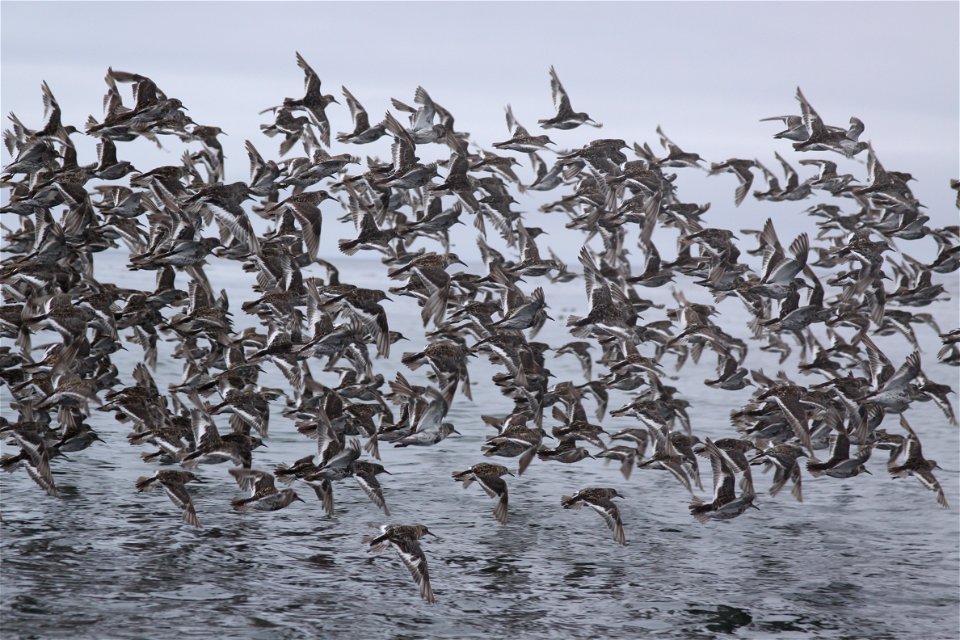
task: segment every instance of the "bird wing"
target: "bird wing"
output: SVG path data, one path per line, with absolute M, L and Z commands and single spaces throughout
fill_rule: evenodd
M 388 516 L 390 515 L 383 493 L 382 488 L 373 471 L 365 470 L 361 470 L 353 474 L 362 490 L 364 491 L 370 500 Z
M 170 482 L 168 483 L 162 483 L 165 490 L 171 501 L 183 510 L 183 520 L 188 524 L 195 527 L 201 527 L 190 495 L 182 482 Z
M 351 116 L 355 123 L 355 132 L 359 133 L 369 128 L 369 123 L 368 114 L 361 104 L 345 86 L 342 86 L 341 89 L 351 114 Z
M 914 351 L 888 381 L 883 387 L 882 391 L 897 390 L 903 388 L 919 375 L 921 362 L 919 352 Z
M 305 92 L 307 96 L 321 96 L 321 82 L 319 77 L 316 73 L 305 60 L 298 51 L 296 55 L 297 64 L 305 73 L 304 83 L 305 81 Z
M 625 544 L 625 534 L 618 507 L 612 501 L 606 500 L 595 502 L 587 502 L 587 505 L 601 515 L 608 527 L 614 534 L 615 541 L 621 544 Z
M 922 469 L 914 472 L 914 474 L 923 485 L 929 489 L 937 492 L 937 500 L 940 505 L 944 507 L 949 507 L 948 503 L 946 499 L 944 491 L 938 481 L 929 469 Z
M 564 88 L 559 79 L 554 67 L 551 65 L 550 70 L 551 84 L 552 98 L 555 106 L 560 106 L 565 100 L 568 109 L 569 107 L 569 98 Z
M 426 558 L 418 542 L 414 540 L 402 539 L 391 541 L 400 558 L 409 571 L 414 580 L 420 588 L 422 598 L 429 603 L 435 603 L 435 598 L 431 587 Z

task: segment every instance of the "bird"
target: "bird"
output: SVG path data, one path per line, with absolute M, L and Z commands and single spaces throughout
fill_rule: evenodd
M 715 162 L 710 165 L 710 175 L 726 172 L 735 175 L 740 182 L 734 195 L 733 202 L 738 208 L 750 191 L 750 187 L 753 183 L 753 174 L 750 170 L 754 168 L 758 164 L 753 160 L 745 160 L 741 158 L 731 158 L 722 162 Z
M 684 466 L 689 462 L 689 458 L 679 452 L 674 444 L 674 440 L 664 424 L 659 428 L 648 426 L 649 437 L 656 443 L 655 453 L 651 458 L 638 464 L 640 468 L 650 467 L 663 469 L 669 471 L 693 496 L 694 492 L 691 483 L 691 475 Z M 694 456 L 691 448 L 688 455 Z
M 560 81 L 555 68 L 550 66 L 551 89 L 554 103 L 557 108 L 557 114 L 551 118 L 542 119 L 538 121 L 541 127 L 545 129 L 553 128 L 567 130 L 576 128 L 584 124 L 599 128 L 603 125 L 595 121 L 585 112 L 574 112 L 567 93 Z
M 548 149 L 547 145 L 555 144 L 547 135 L 536 136 L 532 136 L 527 129 L 518 123 L 514 116 L 510 105 L 506 105 L 506 116 L 507 126 L 512 136 L 510 139 L 502 142 L 494 143 L 492 146 L 498 149 L 515 151 L 533 154 L 541 150 Z
M 427 603 L 434 604 L 436 600 L 431 586 L 426 557 L 418 541 L 426 535 L 437 537 L 422 524 L 404 525 L 391 524 L 382 526 L 380 536 L 365 536 L 362 541 L 369 546 L 369 551 L 378 552 L 385 550 L 389 546 L 393 547 L 410 573 L 414 581 L 419 587 L 421 596 Z
M 589 351 L 591 343 L 582 341 L 574 341 L 565 344 L 555 350 L 556 355 L 562 355 L 571 354 L 575 356 L 580 364 L 585 378 L 589 381 L 592 377 L 592 356 Z
M 201 527 L 200 522 L 190 495 L 184 485 L 189 482 L 202 482 L 202 480 L 193 473 L 188 471 L 170 470 L 159 470 L 152 476 L 142 476 L 138 478 L 135 484 L 139 492 L 147 491 L 158 485 L 163 487 L 171 501 L 183 511 L 183 521 L 194 527 Z
M 119 488 L 150 505 L 140 491 L 163 486 L 189 526 L 200 526 L 187 485 L 204 477 L 202 496 L 230 498 L 236 512 L 272 511 L 292 505 L 303 482 L 315 492 L 325 515 L 334 516 L 335 484 L 352 478 L 385 517 L 417 502 L 404 489 L 416 485 L 430 502 L 446 456 L 483 453 L 484 461 L 450 475 L 464 485 L 476 483 L 493 499 L 496 522 L 508 522 L 507 476 L 523 476 L 536 460 L 545 479 L 563 477 L 580 487 L 592 476 L 619 472 L 629 481 L 637 468 L 667 470 L 691 495 L 688 499 L 669 480 L 654 506 L 698 521 L 729 520 L 757 506 L 752 464 L 774 469 L 770 500 L 790 484 L 796 500 L 805 472 L 817 478 L 807 488 L 829 498 L 840 480 L 861 483 L 851 495 L 884 491 L 877 478 L 863 483 L 873 451 L 887 451 L 887 477 L 915 476 L 946 507 L 949 488 L 934 476 L 939 466 L 924 457 L 918 434 L 906 423 L 922 403 L 932 402 L 945 414 L 923 437 L 928 453 L 940 445 L 942 421 L 954 422 L 951 386 L 935 379 L 940 362 L 920 361 L 933 339 L 945 366 L 960 365 L 957 330 L 939 326 L 949 314 L 947 281 L 960 268 L 960 227 L 934 228 L 935 211 L 911 191 L 914 176 L 881 163 L 880 142 L 862 142 L 865 124 L 855 117 L 840 127 L 826 123 L 800 92 L 801 115 L 776 117 L 785 129 L 774 136 L 780 172 L 758 154 L 711 163 L 675 143 L 658 124 L 630 146 L 618 133 L 582 137 L 600 123 L 574 110 L 554 67 L 549 68 L 556 113 L 532 136 L 504 99 L 508 137 L 492 146 L 455 128 L 454 114 L 417 85 L 411 105 L 395 100 L 374 120 L 348 87 L 324 96 L 319 76 L 297 51 L 297 73 L 304 73 L 303 97 L 274 99 L 260 138 L 242 136 L 250 173 L 245 182 L 233 176 L 223 129 L 195 122 L 184 103 L 139 73 L 107 69 L 102 118 L 73 125 L 48 85 L 41 83 L 43 118 L 34 127 L 10 113 L 5 134 L 0 379 L 10 507 L 43 490 L 45 501 L 68 496 L 83 465 L 105 452 L 137 467 L 136 484 Z M 727 171 L 735 175 L 734 206 L 751 194 L 768 208 L 796 202 L 788 243 L 781 243 L 772 217 L 757 230 L 738 230 L 732 217 L 711 216 L 708 202 L 696 200 L 696 179 Z M 394 545 L 429 602 L 434 600 L 420 543 L 426 527 L 388 525 L 366 543 L 379 549 Z M 617 543 L 626 543 L 615 488 L 589 488 L 561 499 L 564 509 L 588 505 L 603 516 Z M 129 144 L 141 138 L 163 148 L 163 165 L 133 167 Z M 340 520 L 323 526 L 348 526 L 359 492 L 337 493 Z M 352 122 L 332 140 L 329 106 L 348 106 Z M 698 458 L 710 459 L 713 497 L 702 496 Z M 264 470 L 268 452 L 278 445 L 297 459 Z M 203 524 L 223 529 L 230 510 L 209 510 Z M 498 538 L 520 535 L 529 524 L 513 516 Z M 230 476 L 245 495 L 229 496 L 212 478 Z M 485 435 L 468 430 L 477 417 L 497 431 Z M 866 163 L 823 158 L 838 152 L 849 159 L 866 150 Z M 311 507 L 285 513 L 284 522 L 309 517 Z M 716 375 L 689 376 L 691 368 L 716 366 Z M 900 416 L 902 432 L 885 430 L 890 414 Z M 778 359 L 775 375 L 757 366 Z M 585 460 L 616 461 L 615 470 Z
M 888 471 L 895 479 L 913 475 L 929 490 L 936 492 L 938 504 L 945 508 L 949 506 L 943 489 L 939 482 L 934 476 L 932 471 L 941 467 L 934 461 L 924 458 L 920 441 L 915 432 L 906 420 L 905 416 L 901 414 L 900 419 L 900 424 L 909 434 L 905 444 L 907 451 L 907 458 L 901 465 L 894 464 L 893 455 L 888 466 Z
M 330 146 L 330 125 L 325 110 L 330 103 L 340 104 L 333 95 L 322 95 L 320 78 L 299 52 L 296 52 L 296 60 L 298 65 L 304 73 L 305 96 L 299 99 L 285 98 L 282 107 L 289 110 L 303 110 L 308 112 L 320 129 L 321 139 L 326 146 Z M 274 106 L 273 110 L 279 109 Z
M 336 137 L 337 142 L 353 144 L 368 144 L 374 142 L 387 134 L 385 126 L 381 123 L 374 125 L 370 125 L 368 113 L 361 104 L 346 87 L 340 87 L 354 122 L 354 130 L 349 133 L 338 133 Z
M 614 534 L 614 540 L 621 545 L 626 545 L 626 540 L 624 530 L 618 506 L 611 500 L 625 497 L 614 488 L 585 488 L 570 496 L 562 496 L 561 505 L 566 509 L 578 509 L 585 505 L 591 508 L 602 516 L 608 527 Z
M 497 499 L 497 505 L 494 510 L 494 516 L 500 524 L 507 524 L 508 491 L 506 482 L 502 479 L 503 475 L 514 476 L 507 468 L 501 465 L 488 463 L 479 463 L 462 472 L 454 472 L 452 476 L 454 480 L 462 482 L 465 489 L 475 480 L 489 496 Z
M 768 448 L 750 460 L 750 464 L 766 464 L 767 468 L 771 466 L 775 468 L 775 477 L 769 492 L 771 496 L 775 496 L 789 480 L 793 480 L 792 494 L 798 502 L 802 502 L 802 478 L 798 458 L 808 456 L 801 447 L 786 443 L 782 443 Z
M 865 465 L 871 456 L 873 448 L 873 443 L 864 443 L 860 445 L 855 456 L 850 456 L 850 437 L 847 428 L 843 425 L 842 416 L 835 411 L 830 414 L 830 425 L 836 431 L 830 451 L 829 457 L 826 461 L 821 462 L 815 458 L 810 458 L 806 465 L 807 470 L 815 477 L 822 475 L 838 478 L 850 478 L 862 473 L 871 474 Z
M 749 508 L 760 509 L 753 503 L 756 496 L 752 482 L 747 482 L 743 488 L 740 496 L 736 496 L 734 487 L 736 472 L 740 470 L 749 471 L 749 466 L 740 467 L 723 451 L 716 446 L 709 437 L 705 439 L 703 451 L 710 459 L 713 472 L 714 500 L 707 504 L 694 495 L 689 507 L 691 514 L 701 523 L 707 523 L 710 519 L 727 520 L 743 514 Z
M 523 330 L 535 327 L 540 319 L 547 320 L 551 319 L 544 310 L 548 307 L 543 289 L 538 287 L 525 302 L 514 308 L 500 320 L 493 322 L 490 326 L 500 329 Z
M 252 511 L 274 511 L 285 508 L 295 501 L 303 501 L 293 489 L 276 490 L 274 477 L 271 473 L 241 467 L 228 470 L 241 488 L 252 492 L 248 498 L 236 498 L 231 502 L 234 509 L 241 512 Z
M 432 429 L 417 431 L 396 441 L 394 447 L 421 446 L 428 446 L 436 444 L 443 440 L 448 436 L 454 433 L 461 435 L 456 429 L 454 425 L 448 422 L 442 422 L 436 430 Z

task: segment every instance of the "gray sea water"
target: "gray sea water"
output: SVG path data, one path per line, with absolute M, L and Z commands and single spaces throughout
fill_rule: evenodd
M 803 476 L 804 503 L 798 503 L 786 492 L 769 498 L 770 476 L 758 476 L 758 510 L 731 521 L 699 525 L 688 513 L 689 494 L 666 472 L 639 469 L 625 482 L 616 465 L 588 459 L 574 465 L 535 461 L 522 477 L 509 479 L 510 523 L 500 527 L 492 517 L 493 502 L 475 485 L 465 490 L 449 476 L 483 460 L 479 447 L 491 430 L 478 416 L 508 412 L 512 404 L 489 381 L 496 369 L 479 358 L 471 363 L 474 402 L 458 394 L 448 417 L 463 434 L 429 448 L 380 448 L 390 475 L 380 476 L 392 517 L 384 517 L 351 479 L 335 486 L 336 516 L 327 518 L 309 487 L 298 487 L 306 501 L 274 513 L 237 514 L 229 502 L 240 493 L 224 466 L 200 466 L 204 485 L 189 484 L 203 529 L 190 529 L 164 493 L 137 494 L 134 480 L 155 471 L 126 440 L 129 427 L 98 411 L 90 421 L 105 441 L 52 464 L 61 499 L 48 497 L 22 472 L 0 475 L 2 519 L 0 605 L 2 638 L 422 638 L 519 637 L 554 638 L 637 637 L 686 638 L 956 638 L 960 633 L 960 438 L 933 403 L 915 403 L 908 415 L 928 455 L 947 470 L 937 472 L 951 506 L 946 510 L 913 478 L 892 480 L 885 471 L 885 452 L 877 452 L 867 467 L 874 473 L 847 480 Z M 735 435 L 728 415 L 747 401 L 751 391 L 717 391 L 702 384 L 714 374 L 714 357 L 709 353 L 675 373 L 669 356 L 664 363 L 690 407 L 694 434 L 716 438 Z M 392 552 L 370 555 L 360 538 L 385 522 L 425 524 L 440 537 L 423 541 L 438 604 L 424 604 L 404 567 Z M 629 544 L 620 547 L 595 512 L 562 510 L 559 497 L 587 486 L 614 486 L 627 496 L 620 504 Z M 266 470 L 316 451 L 280 413 L 282 401 L 274 404 L 268 447 L 255 451 L 253 467 Z M 586 306 L 582 281 L 546 287 L 553 322 L 537 338 L 557 347 L 571 339 L 561 320 Z M 387 305 L 391 327 L 415 339 L 394 345 L 390 360 L 376 360 L 375 368 L 389 379 L 400 369 L 400 352 L 424 346 L 418 308 L 401 299 Z M 207 271 L 216 288 L 227 287 L 238 329 L 251 321 L 238 307 L 248 296 L 248 277 L 236 265 L 213 259 Z M 924 370 L 935 380 L 957 387 L 958 370 L 936 363 L 939 340 L 929 328 L 918 327 Z M 152 275 L 124 273 L 122 253 L 97 255 L 98 277 L 126 286 L 152 287 Z M 385 268 L 377 261 L 341 259 L 343 281 L 383 288 Z M 954 273 L 947 284 L 953 299 L 930 307 L 945 331 L 957 326 L 957 282 Z M 744 336 L 747 317 L 738 301 L 723 302 L 719 324 L 735 335 Z M 575 358 L 547 356 L 556 380 L 583 381 Z M 155 376 L 162 387 L 180 380 L 180 362 L 161 356 Z M 776 373 L 777 361 L 752 343 L 746 366 Z M 115 360 L 126 381 L 142 354 L 130 344 Z M 896 366 L 911 351 L 903 339 L 879 339 Z M 823 380 L 796 373 L 797 352 L 782 368 L 801 385 Z M 604 417 L 602 424 L 609 431 L 637 425 L 633 419 Z M 285 387 L 281 374 L 268 364 L 261 384 Z M 671 307 L 668 287 L 643 292 Z M 425 382 L 424 369 L 405 373 L 415 384 Z M 623 406 L 629 396 L 613 394 L 609 407 Z M 35 345 L 57 335 L 46 331 L 34 338 Z M 662 311 L 649 311 L 643 320 L 658 319 Z M 884 426 L 899 430 L 894 416 Z

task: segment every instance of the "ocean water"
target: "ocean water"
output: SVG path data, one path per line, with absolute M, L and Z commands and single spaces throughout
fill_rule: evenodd
M 0 474 L 2 638 L 422 638 L 518 637 L 799 638 L 956 638 L 960 633 L 960 437 L 933 403 L 915 403 L 907 413 L 928 455 L 946 469 L 937 473 L 951 506 L 945 510 L 915 478 L 892 480 L 885 471 L 886 452 L 877 452 L 867 465 L 873 473 L 846 480 L 803 476 L 804 502 L 799 504 L 785 491 L 771 499 L 769 475 L 756 476 L 759 509 L 727 522 L 697 523 L 688 513 L 689 494 L 666 472 L 638 468 L 626 482 L 615 465 L 589 459 L 570 465 L 536 460 L 522 477 L 509 478 L 509 523 L 501 527 L 492 516 L 493 503 L 476 484 L 465 490 L 449 476 L 484 460 L 479 447 L 492 430 L 480 421 L 480 414 L 503 415 L 512 405 L 489 380 L 499 370 L 480 357 L 470 362 L 474 401 L 457 394 L 448 417 L 462 434 L 427 448 L 381 446 L 382 462 L 392 474 L 380 476 L 392 515 L 386 518 L 350 479 L 335 486 L 336 515 L 328 518 L 308 486 L 296 487 L 306 501 L 274 513 L 238 514 L 229 501 L 241 494 L 224 465 L 199 467 L 204 483 L 188 485 L 204 528 L 190 529 L 164 493 L 137 494 L 134 479 L 155 471 L 126 440 L 129 427 L 96 410 L 90 422 L 105 441 L 52 463 L 61 498 L 48 497 L 23 472 Z M 752 391 L 718 391 L 702 384 L 714 375 L 714 356 L 710 352 L 676 372 L 670 355 L 663 363 L 690 406 L 694 434 L 716 438 L 735 435 L 728 416 L 747 401 Z M 423 540 L 437 604 L 426 605 L 395 553 L 369 554 L 361 538 L 383 523 L 424 523 L 440 537 Z M 620 547 L 595 512 L 562 510 L 559 497 L 589 486 L 614 486 L 627 497 L 619 502 L 629 544 Z M 390 380 L 401 369 L 415 383 L 425 383 L 425 368 L 411 373 L 399 363 L 401 352 L 425 346 L 416 304 L 400 299 L 386 305 L 391 327 L 413 339 L 393 345 L 390 360 L 375 360 L 375 369 Z M 282 401 L 273 404 L 268 446 L 254 452 L 254 468 L 266 470 L 316 451 L 280 413 Z M 557 347 L 572 339 L 562 324 L 567 314 L 584 312 L 583 281 L 544 286 L 554 319 L 536 338 Z M 206 270 L 216 289 L 227 288 L 237 330 L 253 322 L 238 306 L 249 297 L 249 276 L 233 264 L 214 259 Z M 925 372 L 935 380 L 957 387 L 958 370 L 935 362 L 940 340 L 928 327 L 917 328 Z M 153 287 L 152 274 L 123 272 L 123 254 L 105 253 L 96 255 L 98 277 L 126 286 Z M 344 281 L 383 288 L 385 268 L 377 260 L 335 258 Z M 954 273 L 946 278 L 952 300 L 929 307 L 945 331 L 957 326 L 957 281 Z M 723 302 L 718 323 L 733 335 L 744 336 L 747 317 L 738 300 Z M 583 381 L 576 359 L 548 355 L 548 367 L 559 380 Z M 155 375 L 161 388 L 180 379 L 180 363 L 162 354 Z M 746 365 L 773 375 L 781 366 L 752 342 Z M 896 366 L 911 351 L 905 340 L 880 337 L 879 342 Z M 130 344 L 115 360 L 126 382 L 142 353 Z M 823 381 L 796 373 L 797 351 L 782 368 L 801 385 Z M 282 387 L 285 379 L 268 363 L 260 384 Z M 603 418 L 607 431 L 639 425 L 632 418 Z M 641 292 L 660 303 L 674 305 L 668 287 Z M 703 497 L 710 500 L 709 465 L 702 461 Z M 630 397 L 617 391 L 610 398 L 610 409 L 626 404 Z M 335 382 L 316 365 L 311 368 L 321 382 Z M 56 340 L 55 332 L 42 332 L 33 343 Z M 650 310 L 643 321 L 661 318 L 663 311 Z M 898 431 L 895 415 L 883 426 Z M 491 459 L 515 468 L 516 459 Z M 576 249 L 563 256 L 575 265 Z

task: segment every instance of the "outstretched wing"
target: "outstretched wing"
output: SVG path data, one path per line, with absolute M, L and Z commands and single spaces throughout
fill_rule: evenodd
M 431 603 L 436 602 L 431 586 L 428 571 L 427 563 L 425 555 L 417 541 L 405 539 L 391 541 L 402 561 L 419 587 L 421 595 L 426 602 Z

